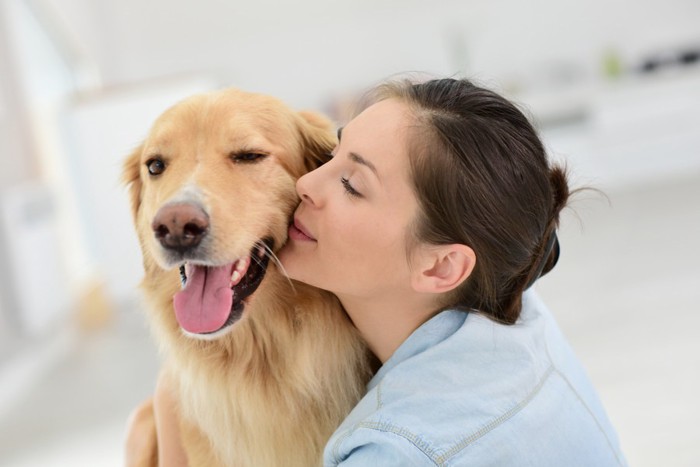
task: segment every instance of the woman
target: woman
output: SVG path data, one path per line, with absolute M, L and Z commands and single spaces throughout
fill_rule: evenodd
M 532 292 L 525 292 L 539 276 L 553 267 L 558 253 L 555 229 L 569 195 L 565 171 L 549 162 L 534 129 L 520 111 L 507 100 L 466 80 L 440 79 L 418 84 L 400 82 L 377 87 L 368 107 L 339 132 L 340 141 L 330 162 L 299 179 L 297 187 L 301 200 L 289 232 L 289 241 L 278 256 L 291 278 L 334 292 L 382 366 L 369 384 L 367 393 L 331 438 L 324 452 L 324 465 L 361 466 L 452 465 L 499 466 L 626 466 L 615 434 L 588 379 L 545 307 Z M 169 417 L 167 389 L 159 389 L 161 417 Z M 176 435 L 167 442 L 177 454 Z

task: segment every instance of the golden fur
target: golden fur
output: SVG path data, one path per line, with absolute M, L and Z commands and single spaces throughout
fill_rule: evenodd
M 336 141 L 327 119 L 309 112 L 293 112 L 274 98 L 229 89 L 192 97 L 174 106 L 158 118 L 144 143 L 128 157 L 124 167 L 124 178 L 129 187 L 135 224 L 142 250 L 145 275 L 142 284 L 154 333 L 167 358 L 164 370 L 175 384 L 183 441 L 191 466 L 320 466 L 323 448 L 328 438 L 362 395 L 369 373 L 367 351 L 334 295 L 286 279 L 272 261 L 258 290 L 248 299 L 243 316 L 226 334 L 208 341 L 184 335 L 174 316 L 173 297 L 181 287 L 177 264 L 170 264 L 150 225 L 159 208 L 173 199 L 187 199 L 195 193 L 211 220 L 211 248 L 207 251 L 213 263 L 231 262 L 248 254 L 259 239 L 271 236 L 277 249 L 286 241 L 288 222 L 298 201 L 295 189 L 296 178 L 321 163 Z M 144 164 L 156 154 L 168 160 L 166 172 L 153 179 Z M 235 163 L 230 155 L 250 151 L 267 154 L 263 161 L 249 164 Z

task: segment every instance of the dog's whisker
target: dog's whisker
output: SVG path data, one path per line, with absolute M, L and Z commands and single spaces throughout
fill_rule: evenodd
M 292 289 L 295 295 L 297 292 L 292 280 L 290 279 L 286 270 L 279 259 L 276 255 L 268 245 L 263 245 L 265 250 L 265 254 L 275 263 L 280 270 Z

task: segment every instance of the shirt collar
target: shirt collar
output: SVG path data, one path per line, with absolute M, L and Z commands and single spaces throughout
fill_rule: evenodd
M 376 387 L 386 374 L 397 365 L 410 358 L 423 352 L 446 339 L 457 331 L 464 323 L 468 316 L 468 312 L 460 310 L 445 310 L 434 316 L 416 329 L 398 348 L 392 355 L 382 366 L 370 381 L 367 386 L 367 391 Z

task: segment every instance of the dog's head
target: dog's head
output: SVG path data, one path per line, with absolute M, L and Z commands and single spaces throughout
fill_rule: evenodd
M 219 336 L 240 317 L 246 301 L 263 279 L 269 256 L 286 241 L 289 219 L 298 201 L 295 188 L 297 178 L 326 161 L 336 141 L 330 122 L 315 113 L 293 111 L 274 98 L 233 89 L 190 97 L 175 105 L 157 119 L 145 141 L 128 158 L 124 167 L 124 179 L 129 187 L 134 219 L 142 250 L 147 278 L 166 270 L 180 269 L 183 285 L 173 298 L 178 323 L 187 334 L 210 339 Z

